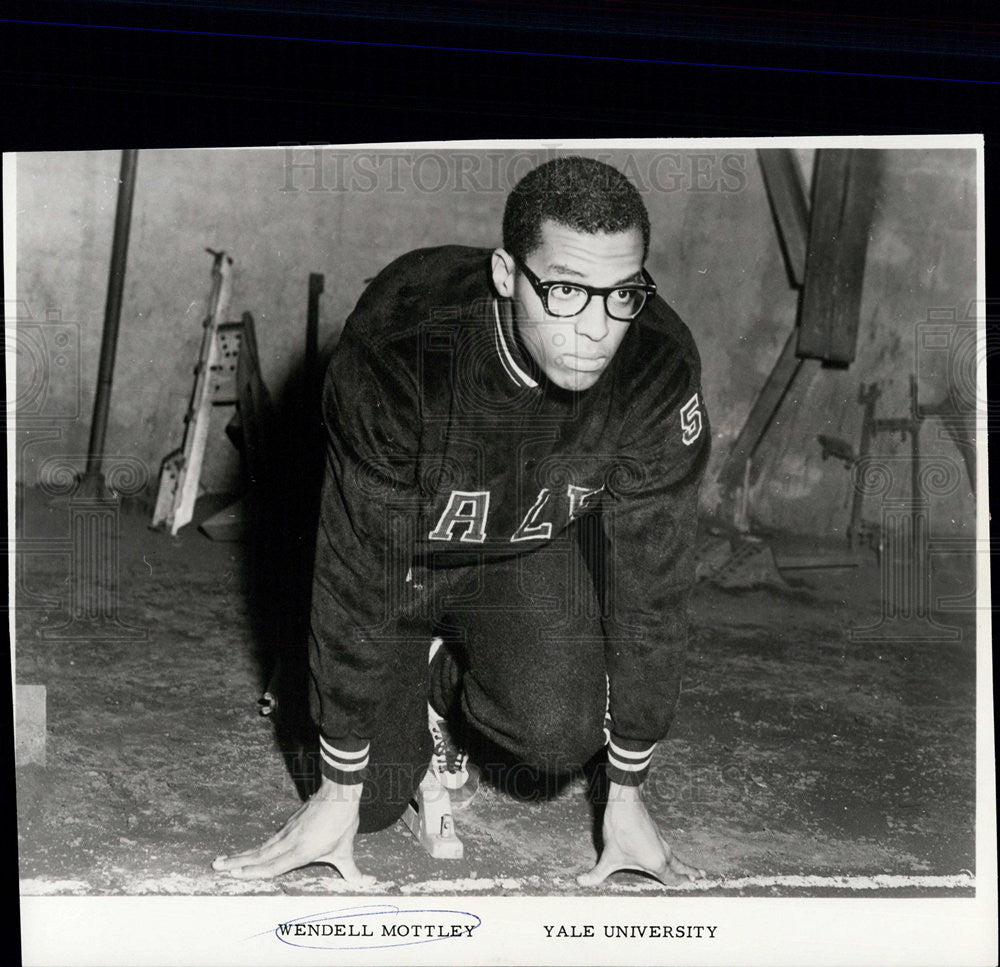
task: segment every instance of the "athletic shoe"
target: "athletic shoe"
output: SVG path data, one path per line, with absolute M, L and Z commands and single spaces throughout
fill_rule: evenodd
M 465 751 L 454 738 L 447 722 L 428 701 L 428 727 L 432 738 L 433 748 L 430 768 L 445 791 L 450 794 L 452 809 L 462 809 L 472 798 L 478 789 L 480 773 L 477 767 L 470 762 Z M 430 645 L 428 659 L 432 677 L 437 666 L 449 656 L 442 638 L 434 637 Z
M 432 768 L 442 785 L 450 791 L 458 790 L 467 782 L 470 776 L 468 769 L 468 755 L 456 744 L 446 721 L 440 718 L 434 709 L 428 703 L 428 725 L 433 743 Z
M 428 703 L 428 724 L 432 739 L 433 747 L 430 768 L 442 786 L 449 794 L 453 811 L 466 807 L 479 789 L 480 771 L 469 759 L 464 750 L 455 742 L 447 722 L 440 717 Z

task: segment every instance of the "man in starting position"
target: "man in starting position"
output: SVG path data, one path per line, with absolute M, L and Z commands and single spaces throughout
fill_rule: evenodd
M 618 869 L 642 869 L 669 883 L 701 874 L 675 857 L 646 810 L 641 791 L 658 742 L 669 729 L 681 682 L 699 484 L 708 458 L 710 433 L 701 393 L 699 357 L 690 332 L 661 299 L 644 267 L 649 247 L 649 218 L 638 191 L 616 169 L 591 159 L 570 156 L 537 167 L 516 185 L 505 206 L 502 247 L 489 251 L 454 246 L 411 252 L 387 266 L 368 287 L 346 324 L 327 374 L 323 399 L 328 443 L 315 566 L 310 639 L 311 711 L 320 729 L 321 786 L 277 835 L 258 849 L 215 860 L 214 868 L 241 877 L 271 877 L 313 862 L 331 863 L 358 888 L 371 884 L 352 858 L 354 836 L 394 824 L 414 794 L 471 786 L 476 781 L 452 737 L 458 718 L 522 761 L 559 775 L 604 755 L 607 796 L 600 860 L 578 882 L 593 886 Z

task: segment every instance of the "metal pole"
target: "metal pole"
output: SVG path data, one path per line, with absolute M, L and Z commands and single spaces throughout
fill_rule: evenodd
M 122 150 L 116 213 L 96 394 L 94 405 L 86 469 L 82 482 L 103 489 L 101 472 L 121 310 L 138 152 L 134 149 Z

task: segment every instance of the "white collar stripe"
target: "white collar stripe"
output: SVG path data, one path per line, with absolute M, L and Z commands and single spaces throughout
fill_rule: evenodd
M 512 369 L 505 356 L 499 321 L 496 321 L 494 331 L 494 337 L 495 347 L 502 366 L 508 377 L 518 386 L 522 386 L 515 373 Z
M 493 304 L 495 320 L 495 333 L 498 351 L 503 365 L 509 376 L 522 387 L 537 387 L 538 383 L 518 366 L 507 344 L 501 321 L 497 300 L 493 299 Z

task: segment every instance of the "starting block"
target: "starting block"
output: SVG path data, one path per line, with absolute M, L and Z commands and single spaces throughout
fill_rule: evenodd
M 420 844 L 434 859 L 462 859 L 464 854 L 463 842 L 456 835 L 449 793 L 440 783 L 433 771 L 428 770 L 418 788 L 416 797 L 407 807 L 403 815 L 403 821 Z

